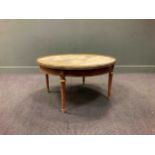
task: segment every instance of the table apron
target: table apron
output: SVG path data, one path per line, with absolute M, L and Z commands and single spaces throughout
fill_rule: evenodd
M 105 74 L 113 71 L 114 65 L 110 65 L 112 66 L 106 66 L 108 67 L 94 69 L 80 70 L 66 70 L 54 69 L 48 68 L 41 66 L 40 65 L 40 69 L 43 73 L 48 74 L 57 75 L 62 76 L 60 75 L 69 76 L 94 76 L 102 74 Z

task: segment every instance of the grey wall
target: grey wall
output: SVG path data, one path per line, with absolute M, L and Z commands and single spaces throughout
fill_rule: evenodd
M 41 56 L 48 55 L 54 53 L 67 53 L 71 52 L 76 53 L 80 52 L 99 53 L 113 56 L 117 58 L 117 65 L 155 65 L 155 20 L 52 20 L 46 20 L 0 20 L 0 66 L 32 66 L 36 65 L 36 58 Z

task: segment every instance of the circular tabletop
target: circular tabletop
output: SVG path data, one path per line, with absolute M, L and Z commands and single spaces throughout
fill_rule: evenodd
M 53 69 L 57 69 L 72 70 L 76 70 L 93 69 L 100 68 L 112 65 L 116 62 L 116 59 L 112 57 L 102 55 L 94 54 L 62 54 L 58 55 L 53 55 L 42 57 L 37 59 L 37 63 L 41 66 Z

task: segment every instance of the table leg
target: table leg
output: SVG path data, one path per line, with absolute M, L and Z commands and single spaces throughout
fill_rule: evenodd
M 114 72 L 109 72 L 108 83 L 108 99 L 111 95 L 112 83 L 113 73 Z
M 61 111 L 64 112 L 65 112 L 65 97 L 66 99 L 65 90 L 65 83 L 66 79 L 65 81 L 65 76 L 60 76 L 61 80 L 60 78 L 61 89 L 60 87 L 61 97 Z
M 50 92 L 49 85 L 49 78 L 48 74 L 45 74 L 46 84 L 47 91 Z
M 85 84 L 85 76 L 82 77 L 83 83 L 84 86 Z

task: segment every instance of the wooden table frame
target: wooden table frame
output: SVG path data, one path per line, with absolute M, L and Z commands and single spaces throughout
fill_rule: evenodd
M 101 68 L 93 69 L 76 70 L 72 70 L 58 69 L 53 69 L 45 67 L 40 65 L 41 72 L 42 71 L 45 75 L 47 91 L 50 92 L 49 83 L 49 74 L 60 76 L 60 82 L 61 102 L 61 111 L 64 112 L 65 112 L 65 101 L 66 97 L 65 90 L 66 81 L 65 77 L 67 76 L 71 76 L 82 77 L 83 83 L 84 86 L 85 82 L 85 77 L 90 76 L 94 76 L 108 73 L 109 74 L 108 79 L 108 95 L 107 93 L 108 99 L 111 95 L 112 83 L 113 74 L 114 64 L 110 64 L 112 65 L 105 66 Z

